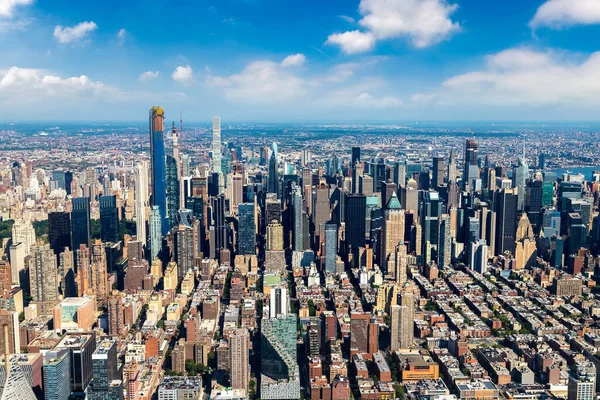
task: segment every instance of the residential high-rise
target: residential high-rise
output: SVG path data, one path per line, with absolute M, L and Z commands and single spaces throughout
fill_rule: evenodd
M 150 143 L 151 167 L 151 173 L 152 179 L 151 183 L 152 189 L 151 206 L 157 206 L 160 217 L 161 229 L 161 235 L 166 235 L 169 229 L 167 218 L 166 178 L 166 165 L 165 154 L 164 131 L 164 109 L 161 107 L 152 107 L 150 110 L 149 121 Z
M 261 328 L 261 399 L 300 399 L 300 391 L 299 368 L 297 361 L 297 318 L 295 314 L 290 314 L 277 318 L 262 319 Z
M 326 222 L 325 225 L 324 251 L 325 251 L 324 257 L 325 261 L 325 270 L 330 273 L 334 274 L 336 273 L 338 244 L 338 228 L 336 224 L 332 222 Z
M 279 175 L 278 154 L 278 150 L 277 143 L 274 142 L 272 145 L 271 155 L 269 159 L 268 179 L 268 183 L 267 187 L 268 193 L 275 193 L 277 196 L 277 198 L 280 198 L 279 185 Z
M 36 240 L 35 231 L 31 222 L 31 221 L 20 219 L 15 221 L 12 227 L 12 240 L 13 244 L 23 243 L 25 247 L 25 256 L 30 255 L 31 251 L 31 246 L 35 244 Z
M 114 195 L 105 195 L 99 197 L 100 213 L 100 237 L 102 241 L 106 243 L 109 242 L 114 243 L 118 242 L 119 236 L 119 226 L 116 196 Z
M 487 271 L 488 255 L 488 248 L 487 244 L 485 240 L 480 239 L 478 241 L 470 243 L 469 260 L 468 267 L 476 271 L 483 274 Z
M 344 203 L 346 246 L 348 248 L 352 248 L 352 251 L 357 251 L 359 247 L 364 247 L 366 242 L 366 196 L 363 194 L 344 193 L 345 198 Z
M 17 362 L 9 362 L 8 372 L 5 378 L 1 393 L 1 398 L 9 400 L 36 400 L 37 398 L 32 388 L 31 383 L 27 378 L 22 366 Z
M 440 268 L 448 267 L 451 262 L 452 240 L 452 233 L 451 220 L 450 215 L 446 214 L 442 214 L 439 218 L 439 232 L 437 258 L 437 263 Z
M 594 400 L 596 397 L 596 367 L 590 362 L 584 362 L 578 363 L 573 367 L 573 371 L 569 374 L 568 387 L 568 400 Z
M 471 192 L 474 186 L 473 181 L 479 178 L 478 153 L 478 142 L 474 139 L 468 139 L 465 144 L 464 163 L 464 172 L 463 170 L 464 178 L 464 184 Z
M 414 298 L 411 292 L 405 291 L 401 295 L 400 304 L 391 306 L 391 325 L 390 329 L 391 333 L 391 350 L 404 349 L 410 348 L 413 344 L 414 336 Z
M 222 165 L 221 134 L 221 122 L 220 117 L 213 117 L 212 122 L 213 135 L 212 144 L 212 153 L 213 169 L 213 173 L 218 174 L 218 194 L 223 193 L 224 189 L 224 179 L 222 169 Z
M 92 371 L 93 379 L 89 387 L 88 396 L 90 400 L 102 400 L 106 399 L 113 400 L 123 400 L 123 387 L 117 364 L 117 342 L 114 340 L 106 339 L 99 343 L 95 351 L 92 356 Z
M 269 302 L 269 318 L 276 318 L 280 316 L 287 316 L 289 307 L 288 294 L 287 288 L 281 287 L 272 287 Z
M 304 205 L 302 194 L 299 186 L 293 186 L 292 193 L 292 230 L 293 236 L 292 249 L 295 251 L 299 251 L 304 250 L 304 229 L 303 225 L 304 221 L 303 217 Z
M 90 201 L 89 197 L 72 198 L 71 227 L 72 249 L 78 249 L 83 244 L 89 248 L 91 243 L 90 242 Z
M 59 282 L 57 264 L 57 259 L 49 244 L 41 244 L 36 244 L 31 247 L 30 272 L 30 290 L 33 301 L 40 305 L 42 315 L 52 315 L 52 310 L 59 300 L 59 291 L 58 293 Z
M 458 174 L 456 156 L 453 149 L 452 149 L 450 154 L 448 166 L 448 172 L 447 181 L 456 183 L 457 181 Z
M 167 201 L 167 212 L 170 228 L 177 226 L 177 214 L 180 207 L 180 184 L 178 164 L 178 160 L 170 155 L 166 155 L 166 179 Z
M 153 260 L 160 255 L 162 247 L 161 219 L 160 212 L 158 206 L 152 206 L 149 220 L 150 254 L 150 259 Z
M 273 220 L 267 225 L 266 232 L 266 251 L 284 251 L 283 234 L 283 226 L 277 220 Z
M 193 269 L 194 265 L 195 252 L 194 239 L 194 233 L 193 228 L 180 224 L 175 231 L 175 242 L 177 267 L 179 280 L 182 280 L 188 270 Z
M 45 400 L 61 400 L 68 399 L 71 393 L 71 360 L 69 351 L 66 349 L 48 351 L 44 355 L 44 363 L 43 367 L 44 385 Z
M 9 354 L 20 352 L 21 345 L 20 341 L 19 322 L 19 313 L 15 311 L 5 310 L 0 310 L 0 327 L 7 326 L 7 336 L 4 331 L 0 331 L 0 355 L 5 355 L 6 351 L 5 350 L 7 346 L 6 341 L 8 341 L 8 346 Z
M 235 389 L 242 389 L 248 392 L 249 386 L 250 371 L 249 358 L 249 349 L 250 339 L 248 329 L 242 328 L 237 330 L 230 336 L 230 348 L 229 346 L 231 365 L 231 386 Z
M 12 284 L 19 285 L 21 281 L 21 277 L 24 273 L 25 267 L 25 243 L 13 243 L 10 247 L 9 252 L 10 256 L 11 270 L 11 274 Z
M 421 202 L 420 223 L 422 230 L 423 237 L 422 240 L 422 250 L 426 257 L 427 261 L 432 256 L 425 251 L 428 247 L 435 250 L 437 252 L 438 247 L 439 233 L 439 218 L 443 212 L 443 204 L 438 192 L 432 191 L 423 192 L 423 198 Z
M 91 294 L 96 295 L 97 301 L 101 304 L 106 304 L 110 290 L 108 282 L 108 275 L 106 259 L 106 253 L 104 243 L 97 239 L 92 245 L 90 253 L 91 256 L 90 261 L 90 268 L 91 272 L 90 285 Z
M 255 213 L 255 207 L 253 203 L 240 203 L 238 209 L 238 223 L 237 250 L 238 255 L 256 254 L 256 236 Z
M 48 238 L 50 246 L 56 255 L 60 254 L 66 248 L 71 248 L 71 223 L 70 214 L 66 212 L 61 212 L 57 211 L 48 213 Z
M 146 222 L 146 209 L 148 198 L 148 165 L 146 161 L 144 161 L 137 164 L 135 170 L 136 174 L 135 189 L 135 205 L 136 227 L 136 234 L 137 240 L 141 241 L 145 246 L 147 241 Z
M 525 208 L 525 202 L 527 183 L 529 168 L 524 157 L 519 157 L 518 165 L 513 168 L 513 172 L 512 179 L 513 188 L 517 188 L 518 206 L 518 211 L 523 211 Z

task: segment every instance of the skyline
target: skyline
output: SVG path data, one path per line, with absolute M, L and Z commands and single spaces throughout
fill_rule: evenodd
M 226 121 L 289 122 L 332 121 L 358 122 L 443 121 L 598 121 L 594 114 L 600 99 L 600 87 L 595 83 L 600 57 L 593 39 L 600 30 L 600 3 L 587 0 L 537 0 L 524 5 L 512 0 L 501 4 L 480 4 L 475 0 L 334 1 L 323 4 L 313 1 L 283 3 L 267 0 L 233 0 L 216 3 L 133 2 L 111 6 L 112 2 L 79 4 L 75 7 L 64 1 L 0 0 L 0 38 L 4 43 L 0 66 L 0 120 L 8 122 L 42 120 L 139 121 L 149 103 L 163 104 L 169 115 L 181 110 L 188 121 L 206 121 L 218 114 Z

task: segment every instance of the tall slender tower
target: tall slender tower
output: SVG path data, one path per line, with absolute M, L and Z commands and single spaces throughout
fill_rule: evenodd
M 473 187 L 473 180 L 477 179 L 479 178 L 478 155 L 478 144 L 474 136 L 473 139 L 468 139 L 465 144 L 464 163 L 464 168 L 463 172 L 464 176 L 464 180 L 463 184 L 468 186 L 469 191 L 472 191 Z
M 141 241 L 143 245 L 146 245 L 147 238 L 146 227 L 146 209 L 148 193 L 148 166 L 146 160 L 136 165 L 135 203 L 136 209 L 136 232 L 137 240 Z
M 219 194 L 223 193 L 224 189 L 224 182 L 222 170 L 222 164 L 221 157 L 222 159 L 221 140 L 221 122 L 220 117 L 213 117 L 212 121 L 213 129 L 212 155 L 213 161 L 213 172 L 219 174 L 218 192 Z
M 164 109 L 160 107 L 152 107 L 150 114 L 149 128 L 150 134 L 151 167 L 152 183 L 152 199 L 151 204 L 158 207 L 161 220 L 161 231 L 162 235 L 166 235 L 169 229 L 169 225 L 167 219 L 166 179 L 165 147 L 164 142 Z
M 241 389 L 248 390 L 250 372 L 249 369 L 249 334 L 247 329 L 237 329 L 230 339 L 231 342 L 230 347 L 231 371 L 231 384 L 234 389 Z

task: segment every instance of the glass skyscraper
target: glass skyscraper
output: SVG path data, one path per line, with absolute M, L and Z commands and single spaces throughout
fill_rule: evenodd
M 151 205 L 158 207 L 161 225 L 161 234 L 166 235 L 169 229 L 169 225 L 167 219 L 166 177 L 165 151 L 164 138 L 164 109 L 160 107 L 153 107 L 150 111 L 149 125 L 150 137 L 151 168 L 152 184 L 152 188 Z
M 100 211 L 100 236 L 102 241 L 114 243 L 118 242 L 118 229 L 119 231 L 116 197 L 115 195 L 105 195 L 99 197 Z
M 238 207 L 238 216 L 239 222 L 238 226 L 237 247 L 237 254 L 242 255 L 255 254 L 256 238 L 254 204 L 252 203 L 241 203 Z
M 68 399 L 71 393 L 71 360 L 69 352 L 67 349 L 63 349 L 56 351 L 49 351 L 44 356 L 43 374 L 44 384 L 45 400 L 61 400 Z
M 81 197 L 79 198 L 73 198 L 72 201 L 71 226 L 72 249 L 79 249 L 80 245 L 83 244 L 90 248 L 90 201 L 89 197 Z
M 177 226 L 177 215 L 180 203 L 180 183 L 178 177 L 178 164 L 176 159 L 171 156 L 166 156 L 166 179 L 168 204 L 167 208 L 169 221 L 171 228 Z

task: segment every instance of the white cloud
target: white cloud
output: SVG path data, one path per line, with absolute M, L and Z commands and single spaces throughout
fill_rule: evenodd
M 73 42 L 79 40 L 83 38 L 89 33 L 97 29 L 98 27 L 96 23 L 92 21 L 86 21 L 78 24 L 72 27 L 64 27 L 60 25 L 56 26 L 54 32 L 54 36 L 59 42 L 64 44 Z
M 394 96 L 386 96 L 379 98 L 374 98 L 370 93 L 364 92 L 354 98 L 355 103 L 358 105 L 373 108 L 393 108 L 401 106 L 403 104 L 401 100 Z
M 160 76 L 159 71 L 146 71 L 139 76 L 138 81 L 141 82 L 153 80 L 157 79 Z
M 244 68 L 240 73 L 228 76 L 215 76 L 209 75 L 206 80 L 207 86 L 222 88 L 225 97 L 235 100 L 244 100 L 266 102 L 277 102 L 299 97 L 305 94 L 305 81 L 291 72 L 282 64 L 267 60 L 259 60 L 251 63 Z
M 13 17 L 15 10 L 18 6 L 23 6 L 32 4 L 35 0 L 0 0 L 0 16 L 9 18 Z
M 123 45 L 128 35 L 128 32 L 126 31 L 127 30 L 123 28 L 119 30 L 117 34 L 117 40 L 118 40 L 120 45 Z
M 3 33 L 13 31 L 24 31 L 35 20 L 32 18 L 27 18 L 18 20 L 12 19 L 0 19 L 0 33 Z
M 40 69 L 20 68 L 15 66 L 5 71 L 0 71 L 0 99 L 16 99 L 36 101 L 51 97 L 70 98 L 81 96 L 88 97 L 119 93 L 118 89 L 105 85 L 101 82 L 90 80 L 87 76 L 83 75 L 76 77 L 64 78 L 49 74 Z
M 353 54 L 362 53 L 373 49 L 376 40 L 374 35 L 369 32 L 362 32 L 358 30 L 349 31 L 342 33 L 330 34 L 326 42 L 328 44 L 332 44 L 339 45 L 346 54 Z
M 347 22 L 352 24 L 355 23 L 355 19 L 349 16 L 343 15 L 338 15 L 338 19 L 339 18 Z
M 528 48 L 513 48 L 487 57 L 487 63 L 485 68 L 455 76 L 445 81 L 438 94 L 440 103 L 448 104 L 495 105 L 510 105 L 538 107 L 547 106 L 555 106 L 574 107 L 600 104 L 600 52 L 593 53 L 586 58 L 581 59 L 571 54 L 549 50 L 536 50 Z
M 283 61 L 282 60 L 281 66 L 286 67 L 291 67 L 300 66 L 304 64 L 306 60 L 306 58 L 304 54 L 299 53 L 297 54 L 287 56 Z
M 451 4 L 446 0 L 360 0 L 359 11 L 363 17 L 358 23 L 368 31 L 362 32 L 357 30 L 328 36 L 327 43 L 339 44 L 345 53 L 352 54 L 369 51 L 374 47 L 376 40 L 382 40 L 396 38 L 408 38 L 416 48 L 428 47 L 448 38 L 460 29 L 459 23 L 452 21 L 451 16 L 458 8 L 458 4 Z
M 172 79 L 184 85 L 188 85 L 194 82 L 193 72 L 192 68 L 188 65 L 184 66 L 178 66 L 172 74 Z
M 548 0 L 539 7 L 529 25 L 533 29 L 538 28 L 543 26 L 556 29 L 576 25 L 588 25 L 600 23 L 600 1 L 596 0 Z

